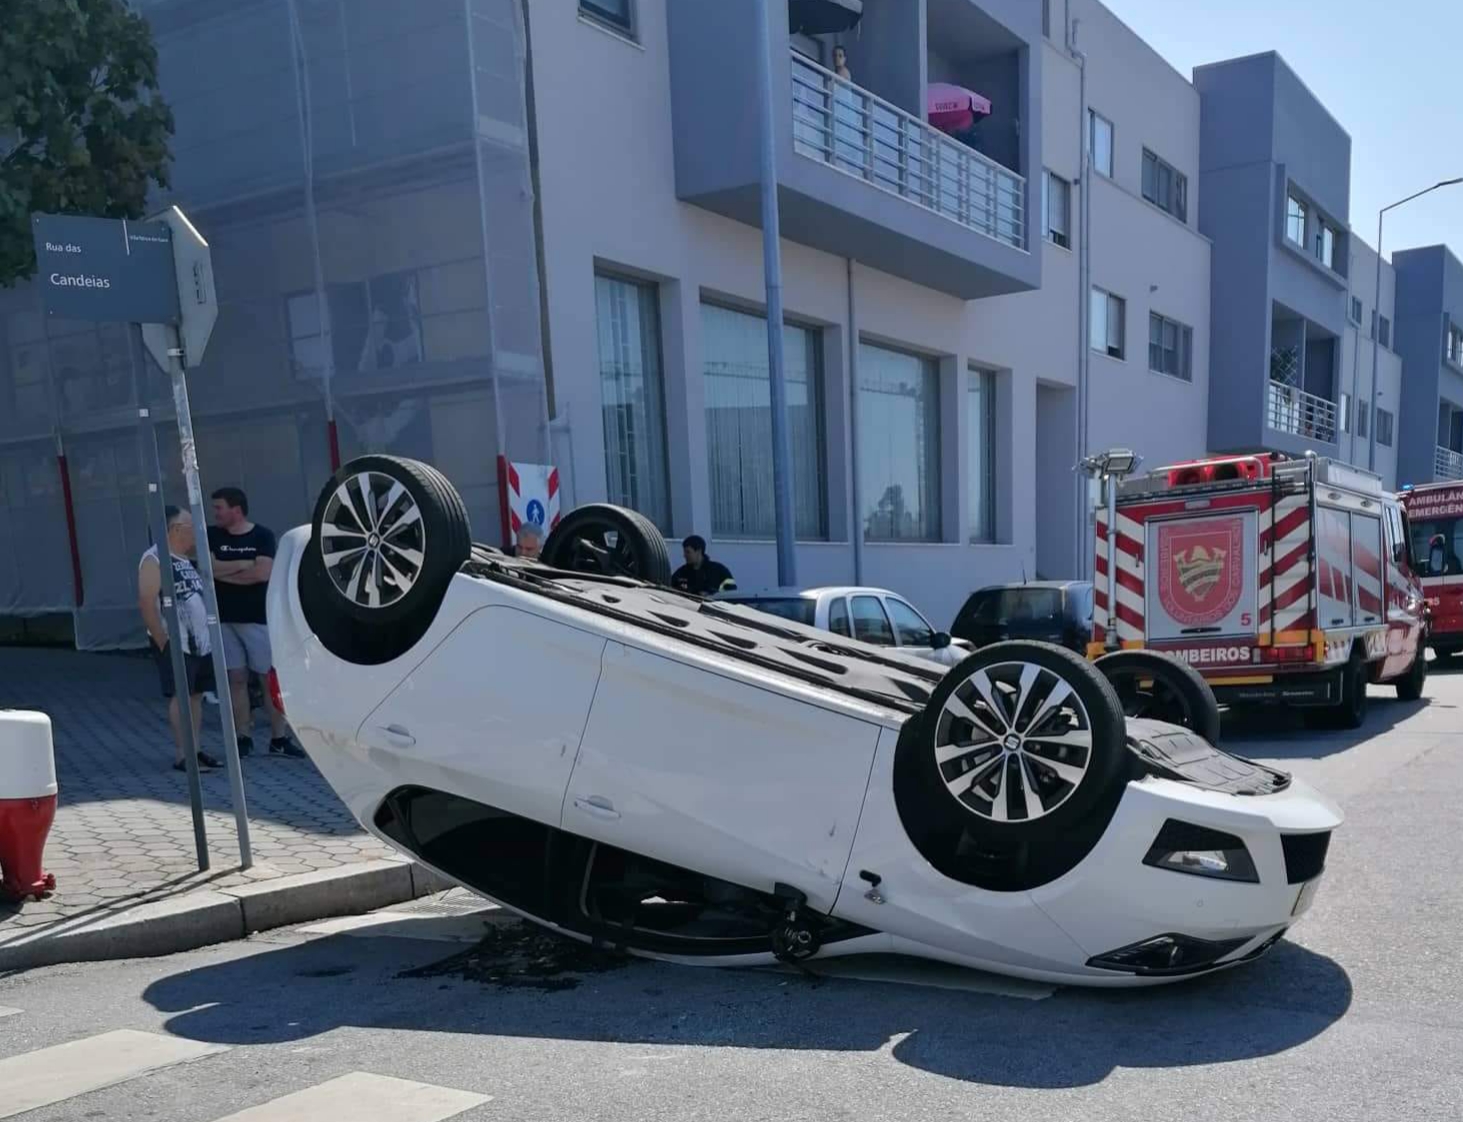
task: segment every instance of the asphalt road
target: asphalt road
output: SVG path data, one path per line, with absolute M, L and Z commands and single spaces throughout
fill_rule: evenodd
M 1275 715 L 1229 730 L 1228 747 L 1290 768 L 1339 799 L 1348 817 L 1332 848 L 1328 878 L 1309 917 L 1265 959 L 1241 970 L 1163 989 L 1113 993 L 1004 984 L 960 971 L 891 983 L 607 962 L 539 940 L 523 945 L 518 925 L 493 925 L 502 946 L 468 964 L 446 962 L 465 947 L 411 936 L 414 930 L 449 934 L 464 921 L 406 921 L 344 935 L 294 930 L 165 959 L 51 968 L 1 980 L 0 1051 L 0 1119 L 27 1102 L 70 1096 L 23 1115 L 30 1122 L 93 1119 L 198 1122 L 295 1122 L 537 1120 L 928 1119 L 1237 1120 L 1458 1119 L 1463 1116 L 1463 877 L 1463 675 L 1433 675 L 1425 703 L 1403 704 L 1381 689 L 1363 734 L 1313 734 Z M 128 1079 L 104 1089 L 110 1062 Z

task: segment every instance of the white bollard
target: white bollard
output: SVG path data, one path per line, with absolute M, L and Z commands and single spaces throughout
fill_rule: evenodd
M 0 710 L 0 898 L 18 900 L 28 896 L 39 898 L 56 887 L 54 876 L 43 872 L 43 850 L 55 814 L 58 792 L 51 721 L 45 713 L 22 710 Z

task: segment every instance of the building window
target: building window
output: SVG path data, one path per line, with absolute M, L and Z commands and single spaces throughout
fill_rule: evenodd
M 996 375 L 992 372 L 972 368 L 968 373 L 966 425 L 969 443 L 967 475 L 969 526 L 969 541 L 986 543 L 995 541 L 995 423 Z
M 1350 318 L 1353 323 L 1359 326 L 1362 322 L 1363 310 L 1362 300 L 1358 297 L 1352 296 L 1350 300 Z
M 1042 0 L 1042 31 L 1044 36 L 1050 38 L 1051 36 L 1051 0 Z
M 1390 447 L 1393 442 L 1393 414 L 1387 410 L 1378 408 L 1376 412 L 1377 442 L 1384 446 Z
M 859 416 L 857 457 L 864 507 L 860 514 L 866 541 L 939 541 L 941 532 L 939 376 L 937 364 L 934 360 L 863 343 L 859 353 Z
M 1290 241 L 1299 246 L 1304 247 L 1306 242 L 1307 206 L 1292 194 L 1288 194 L 1287 199 L 1286 228 L 1286 236 Z
M 1094 286 L 1090 295 L 1090 332 L 1092 349 L 1118 359 L 1125 359 L 1125 300 Z
M 1315 252 L 1318 259 L 1329 268 L 1335 269 L 1335 231 L 1330 225 L 1323 221 L 1318 221 Z
M 1358 438 L 1364 439 L 1368 437 L 1369 406 L 1364 402 L 1358 401 L 1356 405 L 1356 434 Z
M 1070 248 L 1070 208 L 1071 186 L 1068 181 L 1048 171 L 1043 175 L 1043 210 L 1045 217 L 1045 234 L 1048 240 L 1059 246 Z
M 1447 356 L 1450 361 L 1457 365 L 1463 366 L 1463 327 L 1450 325 L 1448 330 L 1447 343 Z
M 1150 311 L 1149 366 L 1153 371 L 1170 375 L 1188 381 L 1192 381 L 1192 328 Z
M 765 317 L 704 303 L 701 307 L 707 449 L 713 532 L 717 537 L 775 538 L 770 391 Z M 788 422 L 791 433 L 795 534 L 804 539 L 826 539 L 821 332 L 785 323 L 783 333 Z
M 1390 322 L 1388 317 L 1381 316 L 1379 320 L 1378 335 L 1378 340 L 1383 347 L 1390 348 Z
M 1105 176 L 1111 177 L 1113 173 L 1114 129 L 1113 123 L 1093 110 L 1089 109 L 1089 150 L 1093 168 Z
M 1349 433 L 1351 429 L 1351 417 L 1352 399 L 1349 393 L 1343 392 L 1339 395 L 1338 414 L 1338 424 L 1340 433 Z
M 1143 152 L 1142 183 L 1142 196 L 1184 223 L 1187 219 L 1187 177 L 1145 148 Z
M 599 367 L 608 501 L 639 511 L 665 532 L 671 528 L 662 365 L 658 308 L 658 290 L 655 286 L 606 275 L 595 276 Z
M 635 33 L 634 0 L 580 0 L 579 9 L 582 14 L 623 34 L 633 37 Z

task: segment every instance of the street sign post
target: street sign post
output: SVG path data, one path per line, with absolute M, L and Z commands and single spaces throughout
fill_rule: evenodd
M 253 865 L 249 827 L 211 559 L 206 539 L 207 515 L 204 506 L 184 368 L 199 364 L 218 314 L 209 246 L 184 214 L 175 206 L 144 223 L 76 216 L 33 215 L 33 228 L 41 286 L 48 314 L 69 318 L 138 323 L 146 347 L 171 378 L 184 476 L 193 522 L 203 544 L 197 551 L 197 566 L 203 587 L 227 768 L 236 823 L 241 867 Z M 200 791 L 196 777 L 196 748 L 188 736 L 188 766 L 200 870 L 208 867 Z M 154 453 L 149 493 L 156 494 L 154 522 L 161 562 L 167 550 L 165 528 L 159 525 L 162 489 L 160 466 Z M 176 638 L 176 613 L 169 617 L 175 686 L 182 707 L 190 695 Z M 139 415 L 150 431 L 151 420 L 139 381 Z M 165 587 L 172 568 L 163 568 Z
M 48 315 L 62 318 L 127 322 L 177 323 L 180 308 L 170 227 L 164 224 L 77 216 L 33 214 L 33 234 L 38 263 L 37 280 Z

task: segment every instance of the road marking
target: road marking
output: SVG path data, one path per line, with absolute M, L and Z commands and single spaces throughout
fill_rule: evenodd
M 233 1114 L 215 1122 L 318 1122 L 322 1119 L 348 1119 L 352 1122 L 440 1122 L 491 1100 L 491 1096 L 362 1072 L 354 1072 Z
M 80 1095 L 132 1080 L 138 1076 L 228 1050 L 226 1046 L 201 1043 L 176 1037 L 130 1030 L 116 1030 L 0 1060 L 0 1118 L 9 1118 L 37 1108 L 63 1102 Z
M 0 1006 L 0 1018 L 1 1018 L 19 1014 L 23 1011 L 17 1008 L 6 1006 Z

